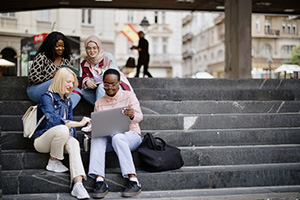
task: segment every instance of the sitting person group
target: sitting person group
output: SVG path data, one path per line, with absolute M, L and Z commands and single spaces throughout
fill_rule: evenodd
M 45 117 L 35 131 L 33 136 L 34 140 L 34 148 L 41 153 L 49 153 L 49 160 L 45 170 L 56 172 L 63 172 L 70 171 L 71 185 L 73 182 L 73 188 L 70 194 L 78 199 L 89 199 L 90 197 L 83 184 L 83 180 L 87 179 L 82 162 L 79 143 L 76 137 L 76 127 L 82 127 L 91 124 L 91 118 L 87 117 L 83 117 L 80 121 L 73 121 L 73 109 L 78 103 L 81 97 L 89 103 L 94 105 L 94 112 L 121 107 L 124 107 L 123 114 L 129 117 L 129 131 L 123 132 L 112 133 L 108 136 L 91 139 L 90 158 L 88 176 L 95 179 L 95 185 L 92 197 L 96 199 L 104 198 L 108 191 L 108 187 L 105 177 L 105 158 L 106 152 L 114 151 L 118 157 L 122 175 L 123 177 L 128 179 L 128 185 L 122 193 L 122 197 L 133 197 L 141 192 L 141 185 L 137 178 L 137 175 L 131 152 L 135 150 L 142 143 L 141 133 L 139 122 L 144 118 L 139 103 L 127 78 L 119 69 L 113 56 L 109 53 L 102 49 L 102 45 L 100 39 L 95 36 L 91 36 L 86 39 L 85 45 L 87 55 L 81 64 L 82 74 L 81 82 L 79 84 L 75 73 L 70 69 L 62 65 L 65 64 L 71 66 L 70 59 L 70 49 L 67 38 L 61 33 L 57 32 L 52 32 L 46 38 L 36 56 L 29 73 L 28 80 L 30 85 L 27 89 L 27 93 L 31 100 L 38 102 L 37 121 L 45 114 Z M 64 158 L 64 152 L 69 154 L 69 169 L 61 162 Z

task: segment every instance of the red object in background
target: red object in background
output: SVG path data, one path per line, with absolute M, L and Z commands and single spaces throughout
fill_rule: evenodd
M 36 43 L 44 41 L 45 38 L 47 37 L 48 33 L 42 33 L 37 35 L 36 36 L 35 34 L 33 39 L 34 43 Z

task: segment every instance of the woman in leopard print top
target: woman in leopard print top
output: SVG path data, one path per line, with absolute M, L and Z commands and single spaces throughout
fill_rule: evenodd
M 59 32 L 51 32 L 45 39 L 43 43 L 39 49 L 30 68 L 28 78 L 29 87 L 27 89 L 27 94 L 30 99 L 35 102 L 39 102 L 41 95 L 47 91 L 52 81 L 56 71 L 64 65 L 72 66 L 70 60 L 71 50 L 70 45 L 66 36 Z M 73 109 L 77 105 L 81 98 L 81 93 L 80 89 L 76 88 L 73 92 L 71 98 L 73 105 Z

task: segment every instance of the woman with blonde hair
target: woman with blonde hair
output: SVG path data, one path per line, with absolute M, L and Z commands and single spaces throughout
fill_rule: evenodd
M 34 141 L 34 148 L 41 153 L 50 153 L 50 158 L 46 167 L 47 171 L 58 172 L 67 172 L 69 169 L 62 164 L 61 160 L 64 160 L 64 152 L 69 153 L 69 161 L 71 183 L 74 181 L 74 185 L 71 194 L 79 199 L 88 199 L 89 195 L 82 183 L 83 178 L 86 179 L 86 176 L 82 162 L 79 143 L 76 137 L 75 127 L 81 127 L 91 122 L 91 119 L 87 117 L 83 117 L 81 121 L 73 121 L 73 115 L 72 102 L 70 98 L 73 90 L 77 87 L 78 83 L 75 73 L 70 69 L 63 67 L 58 70 L 50 86 L 48 91 L 41 96 L 41 99 L 38 105 L 37 116 L 37 122 L 44 114 L 45 117 L 35 131 L 33 135 Z

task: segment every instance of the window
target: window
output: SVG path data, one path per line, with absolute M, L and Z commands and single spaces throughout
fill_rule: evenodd
M 264 56 L 268 57 L 272 55 L 272 48 L 270 44 L 266 44 L 263 46 L 263 50 L 262 48 L 263 52 L 262 50 Z
M 39 10 L 37 14 L 37 19 L 38 21 L 42 21 L 49 22 L 50 20 L 50 10 Z
M 92 10 L 90 9 L 82 9 L 82 24 L 91 25 L 92 23 Z
M 166 54 L 167 52 L 168 40 L 169 39 L 165 37 L 163 38 L 162 39 L 162 44 L 163 54 Z
M 281 54 L 284 56 L 291 54 L 292 51 L 294 47 L 294 45 L 284 45 L 281 49 Z
M 255 28 L 256 32 L 260 32 L 260 19 L 261 18 L 257 17 L 255 23 Z
M 266 20 L 265 23 L 265 33 L 267 33 L 267 34 L 271 32 L 271 25 L 270 20 Z
M 154 23 L 158 23 L 158 13 L 159 12 L 155 11 L 154 18 Z
M 162 24 L 166 24 L 165 19 L 165 12 L 162 12 Z
M 283 22 L 282 25 L 282 33 L 285 34 L 286 32 L 286 22 Z
M 153 46 L 153 54 L 158 54 L 158 38 L 157 37 L 153 37 L 153 42 L 152 40 Z
M 134 17 L 133 13 L 134 15 L 133 11 L 128 11 L 127 14 L 127 22 L 129 23 L 133 23 L 134 21 Z
M 297 23 L 295 21 L 293 24 L 293 34 L 297 34 Z
M 14 18 L 15 16 L 15 12 L 10 12 L 6 13 L 2 13 L 1 15 L 4 17 L 10 17 Z
M 288 24 L 287 31 L 288 34 L 291 34 L 291 26 L 292 25 Z
M 219 50 L 217 54 L 218 55 L 218 59 L 223 59 L 223 51 L 221 50 Z

